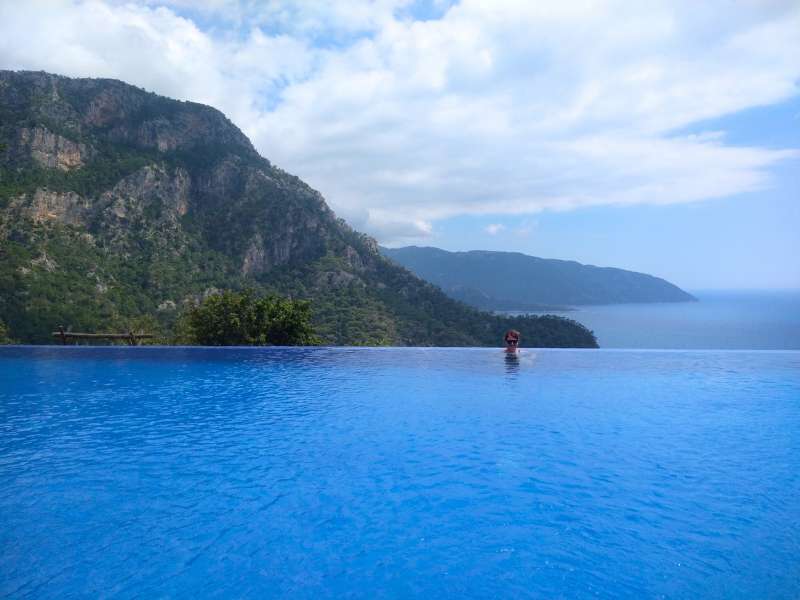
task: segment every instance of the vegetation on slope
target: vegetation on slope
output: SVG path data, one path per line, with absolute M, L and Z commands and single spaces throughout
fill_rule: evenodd
M 595 346 L 593 334 L 575 322 L 550 318 L 508 320 L 482 313 L 449 298 L 440 290 L 381 256 L 374 241 L 356 232 L 334 216 L 318 192 L 259 156 L 245 136 L 218 111 L 201 105 L 162 98 L 117 81 L 64 78 L 43 73 L 0 72 L 0 184 L 0 315 L 16 340 L 38 343 L 50 341 L 50 333 L 61 324 L 79 332 L 145 329 L 174 340 L 180 314 L 222 289 L 251 290 L 254 297 L 275 294 L 309 302 L 310 319 L 323 344 L 496 345 L 508 327 L 519 328 L 529 345 Z

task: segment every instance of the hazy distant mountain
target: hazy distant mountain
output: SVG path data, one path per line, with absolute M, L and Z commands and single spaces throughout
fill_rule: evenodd
M 667 281 L 650 275 L 614 268 L 585 265 L 572 261 L 539 258 L 515 252 L 478 251 L 450 252 L 436 248 L 411 246 L 397 249 L 381 248 L 384 255 L 410 270 L 420 277 L 439 286 L 450 296 L 485 310 L 554 310 L 556 306 L 571 305 L 694 301 L 694 297 Z

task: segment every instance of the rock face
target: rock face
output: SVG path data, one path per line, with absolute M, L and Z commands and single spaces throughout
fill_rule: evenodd
M 20 128 L 18 146 L 20 152 L 29 154 L 36 163 L 45 168 L 55 168 L 66 171 L 83 166 L 88 152 L 85 145 L 74 142 L 62 136 L 56 134 L 43 127 Z
M 469 309 L 382 257 L 374 240 L 352 230 L 330 210 L 319 193 L 259 155 L 244 134 L 221 113 L 207 106 L 164 98 L 115 80 L 73 79 L 44 73 L 0 71 L 0 287 L 0 318 L 10 325 L 13 337 L 26 341 L 43 341 L 51 328 L 61 324 L 90 329 L 119 326 L 137 319 L 151 319 L 149 327 L 171 328 L 181 307 L 204 297 L 208 290 L 247 287 L 312 299 L 321 336 L 331 343 L 368 343 L 478 345 L 496 342 L 507 322 Z M 595 338 L 577 324 L 533 322 L 518 327 L 535 326 L 543 345 L 592 346 Z
M 188 210 L 190 187 L 190 177 L 184 169 L 178 168 L 170 172 L 161 165 L 148 165 L 121 179 L 113 188 L 101 194 L 97 207 L 105 212 L 108 219 L 116 220 L 123 224 L 135 219 L 142 219 L 147 211 L 158 219 L 176 225 L 178 221 Z
M 34 191 L 29 202 L 25 203 L 26 197 L 17 198 L 18 205 L 24 205 L 33 220 L 40 223 L 52 220 L 72 225 L 80 225 L 85 224 L 85 218 L 90 204 L 83 198 L 74 192 L 57 192 L 39 188 Z

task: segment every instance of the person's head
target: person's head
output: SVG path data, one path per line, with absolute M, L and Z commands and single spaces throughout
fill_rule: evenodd
M 520 337 L 520 333 L 518 331 L 511 329 L 506 332 L 504 338 L 506 345 L 508 349 L 516 349 L 518 346 Z

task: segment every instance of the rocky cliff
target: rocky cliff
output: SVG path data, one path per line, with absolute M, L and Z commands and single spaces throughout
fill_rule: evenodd
M 513 325 L 527 333 L 529 345 L 593 346 L 594 336 L 574 322 L 552 318 L 509 321 L 478 312 L 447 298 L 437 289 L 381 256 L 374 240 L 354 231 L 332 213 L 319 193 L 259 155 L 244 134 L 219 111 L 200 104 L 174 101 L 114 80 L 68 78 L 44 73 L 0 71 L 0 318 L 8 324 L 12 337 L 25 341 L 46 341 L 52 328 L 60 324 L 90 330 L 137 325 L 169 332 L 183 306 L 217 289 L 247 287 L 312 299 L 318 331 L 329 344 L 495 345 L 504 328 Z

